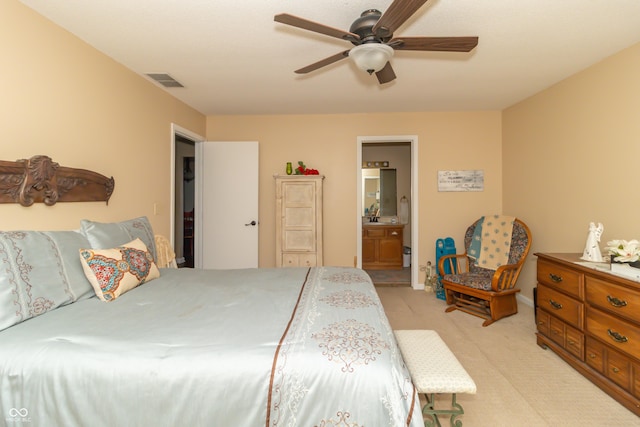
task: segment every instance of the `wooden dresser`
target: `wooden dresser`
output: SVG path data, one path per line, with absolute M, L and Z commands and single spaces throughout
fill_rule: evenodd
M 383 224 L 367 225 L 367 223 L 363 223 L 362 234 L 362 269 L 403 269 L 403 231 L 404 225 L 398 224 Z
M 542 347 L 551 349 L 587 378 L 635 414 L 640 416 L 640 283 L 614 275 L 606 271 L 607 265 L 603 264 L 597 269 L 578 264 L 581 254 L 537 253 L 537 296 L 536 301 L 537 343 Z
M 323 175 L 293 175 L 287 176 L 275 175 L 276 189 L 276 267 L 310 267 L 323 265 L 322 215 Z

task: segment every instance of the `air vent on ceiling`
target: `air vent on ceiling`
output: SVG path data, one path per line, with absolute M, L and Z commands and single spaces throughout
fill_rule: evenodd
M 164 73 L 147 73 L 146 75 L 150 78 L 159 83 L 165 87 L 170 88 L 180 87 L 184 87 L 184 86 L 168 74 Z

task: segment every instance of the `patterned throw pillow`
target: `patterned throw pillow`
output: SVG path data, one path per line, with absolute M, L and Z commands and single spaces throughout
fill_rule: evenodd
M 159 277 L 160 274 L 151 254 L 143 242 L 138 238 L 122 246 L 111 249 L 80 249 L 80 257 L 86 277 L 90 282 L 97 296 L 104 301 L 113 301 L 121 295 L 141 284 Z

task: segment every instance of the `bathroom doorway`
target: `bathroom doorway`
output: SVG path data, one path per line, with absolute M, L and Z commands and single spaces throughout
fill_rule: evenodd
M 363 228 L 371 219 L 370 210 L 380 217 L 373 220 L 391 224 L 403 224 L 402 247 L 395 250 L 403 252 L 399 255 L 403 258 L 402 269 L 397 266 L 387 270 L 382 267 L 367 270 L 376 285 L 409 286 L 419 289 L 418 242 L 418 233 L 417 164 L 417 153 L 418 143 L 417 136 L 383 136 L 379 137 L 358 137 L 357 144 L 358 178 L 357 196 L 358 200 L 357 207 L 357 258 L 356 267 L 363 267 Z M 395 169 L 396 193 L 392 196 L 395 200 L 394 205 L 398 207 L 394 215 L 384 215 L 384 210 L 376 205 L 365 207 L 365 196 L 368 206 L 373 198 L 388 203 L 389 195 L 381 195 L 380 191 L 367 193 L 364 185 L 372 185 L 366 177 L 377 174 L 377 169 L 384 170 Z M 369 254 L 369 241 L 367 241 L 367 257 Z M 368 261 L 366 267 L 372 267 Z

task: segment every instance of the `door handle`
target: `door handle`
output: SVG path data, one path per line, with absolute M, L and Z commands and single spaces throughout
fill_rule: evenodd
M 258 223 L 254 220 L 249 223 L 245 224 L 245 226 L 256 226 L 257 224 Z

